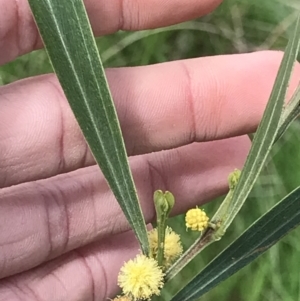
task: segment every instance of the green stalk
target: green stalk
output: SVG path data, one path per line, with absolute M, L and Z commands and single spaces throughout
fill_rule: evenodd
M 158 264 L 159 266 L 163 266 L 164 257 L 165 235 L 167 224 L 167 219 L 174 205 L 175 201 L 174 196 L 169 192 L 168 191 L 164 193 L 160 190 L 156 190 L 154 194 L 154 201 L 157 217 L 157 221 L 158 243 L 158 249 L 157 258 Z

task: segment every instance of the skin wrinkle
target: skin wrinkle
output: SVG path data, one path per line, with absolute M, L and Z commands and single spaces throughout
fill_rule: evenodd
M 138 2 L 130 0 L 123 0 L 123 4 L 122 5 L 123 9 L 122 16 L 123 14 L 123 29 L 127 31 L 132 31 L 136 28 L 142 28 L 143 26 L 143 22 L 147 21 L 145 17 L 143 18 L 145 19 L 142 18 L 141 13 L 142 9 L 139 7 L 141 6 Z M 122 28 L 119 28 L 119 30 L 122 30 Z M 137 5 L 137 7 L 134 6 Z
M 51 258 L 52 250 L 53 250 L 52 237 L 50 223 L 50 219 L 49 208 L 46 196 L 47 195 L 43 193 L 43 189 L 40 189 L 40 195 L 42 198 L 44 205 L 46 217 L 46 221 L 45 223 L 47 230 L 47 237 L 48 245 L 49 247 L 47 248 L 48 250 L 43 261 L 49 259 L 47 258 Z M 36 186 L 43 188 L 40 183 L 36 183 Z
M 90 190 L 92 207 L 93 217 L 93 233 L 97 233 L 97 229 L 101 228 L 101 225 L 98 225 L 96 211 L 96 203 L 95 205 L 96 199 L 95 201 L 96 190 L 95 190 L 93 185 L 90 185 L 89 192 Z
M 26 289 L 24 289 L 24 292 L 23 290 L 25 296 L 27 296 L 29 290 L 29 295 L 34 297 L 34 300 L 30 299 L 33 301 L 37 301 L 41 300 L 35 293 L 33 289 L 31 289 L 29 285 L 26 285 Z M 17 287 L 17 282 L 15 284 Z
M 61 208 L 61 202 L 58 200 L 62 199 L 61 191 L 63 190 L 53 183 L 53 187 L 56 193 L 54 193 L 52 189 L 48 189 L 43 185 L 43 190 L 46 191 L 47 196 L 46 200 L 47 214 L 47 218 L 46 222 L 48 226 L 49 232 L 49 239 L 51 247 L 51 250 L 45 261 L 46 261 L 56 256 L 56 254 L 60 254 L 64 251 L 63 247 L 68 239 L 66 231 L 67 227 L 64 225 L 67 223 L 68 217 L 65 213 Z M 56 216 L 62 216 L 63 223 L 56 219 Z M 66 237 L 65 239 L 61 239 L 61 237 Z M 53 208 L 50 211 L 49 208 Z
M 83 155 L 81 160 L 79 160 L 79 166 L 82 166 L 95 165 L 91 163 L 91 158 L 90 160 L 91 155 L 88 145 L 85 143 L 83 143 L 84 149 Z
M 182 61 L 182 64 L 185 65 L 186 73 L 189 78 L 189 82 L 190 86 L 189 89 L 194 101 L 193 103 L 194 125 L 195 127 L 193 140 L 188 141 L 188 143 L 209 141 L 218 139 L 228 138 L 224 133 L 220 133 L 218 129 L 221 121 L 224 117 L 222 114 L 218 115 L 221 98 L 219 93 L 220 89 L 221 81 L 226 83 L 227 79 L 228 78 L 219 76 L 217 68 L 211 68 L 210 64 L 201 64 L 200 68 L 202 68 L 202 76 L 205 76 L 205 82 L 204 80 L 194 83 L 191 79 L 197 78 L 197 74 L 192 73 L 193 70 L 190 65 L 189 61 Z M 225 129 L 229 127 L 227 125 L 221 129 Z M 187 130 L 188 134 L 192 130 Z
M 196 137 L 198 136 L 196 131 L 197 131 L 196 123 L 195 104 L 196 99 L 193 94 L 192 91 L 192 80 L 189 69 L 184 62 L 185 61 L 181 61 L 181 65 L 184 73 L 187 80 L 186 88 L 186 92 L 187 96 L 185 97 L 188 103 L 188 106 L 190 110 L 190 120 L 191 124 L 189 132 L 188 130 L 189 136 L 189 142 L 192 143 L 196 141 Z
M 56 186 L 61 196 L 60 201 L 54 197 L 53 199 L 55 200 L 58 208 L 61 208 L 59 212 L 62 212 L 62 216 L 64 217 L 63 222 L 62 221 L 63 226 L 61 226 L 61 222 L 59 227 L 61 232 L 57 235 L 64 237 L 61 240 L 61 245 L 58 252 L 60 253 L 64 253 L 67 251 L 69 243 L 70 231 L 70 223 L 68 209 L 68 202 L 64 202 L 63 200 L 67 200 L 67 196 L 64 192 L 64 190 L 60 189 L 60 187 L 56 185 L 53 186 Z
M 6 265 L 7 259 L 5 255 L 5 253 L 3 252 L 1 252 L 1 245 L 0 247 L 0 252 L 2 259 L 1 257 L 0 264 L 0 271 L 6 270 Z M 4 253 L 4 255 L 2 255 L 3 253 Z
M 94 281 L 93 291 L 94 299 L 96 300 L 101 299 L 106 300 L 109 298 L 108 287 L 109 280 L 109 276 L 107 273 L 102 260 L 101 257 L 102 256 L 95 256 L 95 260 L 97 261 L 101 271 L 102 271 L 102 275 L 101 280 L 103 280 L 102 283 L 102 287 L 104 287 L 101 291 L 102 296 L 103 296 L 102 298 L 98 298 L 96 297 L 97 295 L 95 287 L 95 283 Z
M 216 104 L 212 103 L 208 101 L 205 102 L 205 108 L 201 111 L 208 111 L 209 113 L 205 115 L 206 119 L 202 122 L 202 126 L 204 126 L 204 130 L 201 132 L 203 136 L 202 137 L 203 141 L 207 141 L 210 140 L 210 137 L 218 137 L 219 132 L 220 124 L 223 118 L 220 110 L 221 105 L 220 104 L 222 98 L 221 87 L 222 82 L 227 82 L 223 78 L 219 78 L 215 73 L 213 69 L 208 66 L 205 70 L 206 75 L 211 80 L 206 84 L 211 88 L 208 90 L 214 91 L 214 99 L 217 99 Z
M 124 6 L 123 4 L 124 0 L 118 0 L 119 2 L 119 6 L 118 4 L 119 10 L 119 21 L 118 28 L 124 28 Z
M 58 163 L 57 170 L 65 170 L 66 168 L 65 152 L 64 145 L 64 139 L 66 131 L 65 127 L 64 126 L 64 121 L 63 110 L 62 108 L 60 99 L 65 97 L 58 85 L 53 83 L 54 82 L 50 80 L 48 83 L 52 86 L 57 93 L 59 97 L 54 97 L 56 101 L 59 108 L 60 116 L 58 119 L 60 120 L 60 135 L 57 140 L 58 140 L 58 157 L 59 159 L 57 163 Z
M 82 263 L 89 277 L 91 289 L 91 294 L 92 298 L 91 301 L 92 301 L 96 300 L 95 291 L 95 284 L 93 274 L 91 269 L 86 259 L 81 253 L 79 250 L 74 250 L 74 252 L 75 252 Z M 100 265 L 102 273 L 104 276 L 104 283 L 105 283 L 104 287 L 104 291 L 107 292 L 107 281 L 106 277 L 105 270 L 102 265 Z
M 12 298 L 4 300 L 2 301 L 25 301 L 30 299 L 27 299 L 28 295 L 29 294 L 24 294 L 24 292 L 16 285 L 14 284 L 13 283 L 9 289 L 12 294 L 13 294 Z M 8 281 L 6 280 L 6 282 L 10 282 Z M 0 297 L 1 299 L 1 294 Z M 24 299 L 25 297 L 26 299 Z M 36 301 L 35 299 L 34 301 Z M 39 301 L 38 299 L 37 301 Z M 23 295 L 20 295 L 21 294 Z
M 21 22 L 20 21 L 21 16 L 20 11 L 19 0 L 13 0 L 15 9 L 14 8 L 15 12 L 16 27 L 15 25 L 16 31 L 16 41 L 17 49 L 21 49 L 21 38 L 20 31 L 22 27 L 20 25 Z
M 6 143 L 7 143 L 8 146 L 10 144 L 6 142 L 12 139 L 10 138 L 12 137 L 1 137 L 1 134 L 0 137 L 0 158 L 7 158 L 10 153 L 10 151 L 8 147 L 5 148 Z M 9 185 L 8 179 L 9 179 L 8 170 L 1 168 L 1 164 L 0 166 L 1 175 L 0 180 L 0 188 L 3 187 L 5 187 Z M 1 105 L 5 104 L 4 102 L 5 100 L 8 104 L 9 103 L 9 94 L 11 93 L 7 93 L 8 95 L 4 95 L 6 94 L 2 93 L 2 89 L 0 87 L 0 99 Z M 5 129 L 9 127 L 7 126 L 4 127 L 4 124 L 1 123 L 1 119 L 0 122 L 0 127 L 1 129 Z M 6 160 L 6 163 L 10 163 L 6 165 L 13 166 L 16 164 L 13 162 L 7 162 L 9 160 Z
M 69 236 L 68 214 L 65 210 L 67 202 L 59 201 L 63 199 L 64 195 L 59 187 L 53 183 L 52 186 L 56 188 L 56 194 L 51 190 L 40 182 L 33 183 L 39 192 L 44 204 L 44 210 L 46 218 L 44 224 L 47 231 L 47 242 L 49 243 L 43 242 L 43 248 L 48 245 L 48 251 L 44 250 L 44 257 L 43 261 L 47 261 L 57 256 L 66 252 L 66 248 L 68 244 Z M 59 229 L 57 226 L 57 223 L 52 221 L 53 217 L 53 211 L 57 217 L 57 210 L 64 218 L 60 220 L 64 222 L 59 224 Z M 56 208 L 59 210 L 53 209 L 49 208 Z M 62 228 L 62 224 L 66 225 Z M 54 229 L 52 225 L 56 225 Z M 56 243 L 55 241 L 59 238 Z
M 56 194 L 53 194 L 52 190 L 49 190 L 47 186 L 41 183 L 41 190 L 46 191 L 46 195 L 48 195 L 51 197 L 45 197 L 45 204 L 47 208 L 47 223 L 49 230 L 49 243 L 51 247 L 50 250 L 49 255 L 46 256 L 45 261 L 53 258 L 70 250 L 72 243 L 70 243 L 70 223 L 69 212 L 66 210 L 68 202 L 64 201 L 68 199 L 67 194 L 65 194 L 61 188 L 55 182 L 51 185 L 55 188 Z M 62 217 L 61 221 L 57 227 L 57 222 L 53 223 L 50 217 L 49 212 L 49 203 L 51 207 L 55 203 Z M 80 190 L 86 191 L 86 194 L 91 195 L 91 189 L 87 193 L 87 188 L 79 183 L 75 183 L 77 184 Z M 57 216 L 57 213 L 55 209 L 53 210 L 52 216 Z M 56 225 L 55 229 L 51 230 L 51 224 Z M 57 237 L 59 239 L 53 239 Z M 72 181 L 72 178 L 69 179 Z M 93 213 L 95 218 L 94 211 Z

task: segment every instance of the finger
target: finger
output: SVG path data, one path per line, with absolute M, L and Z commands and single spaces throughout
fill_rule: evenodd
M 196 141 L 206 141 L 254 132 L 260 120 L 271 90 L 282 56 L 279 52 L 259 52 L 250 54 L 211 57 L 167 63 L 154 66 L 107 70 L 107 74 L 117 109 L 127 149 L 129 155 L 139 154 L 177 147 Z M 89 165 L 94 163 L 67 102 L 56 80 L 51 76 L 42 76 L 8 85 L 0 89 L 1 106 L 0 115 L 0 171 L 2 175 L 0 187 L 48 177 Z M 297 64 L 290 87 L 292 92 L 297 85 L 300 77 L 300 68 Z
M 0 301 L 58 301 L 62 301 L 66 300 L 73 301 L 84 301 L 106 300 L 118 293 L 117 280 L 117 276 L 120 268 L 124 262 L 134 257 L 138 250 L 138 245 L 132 231 L 106 239 L 106 240 L 69 253 L 57 259 L 27 272 L 0 281 Z
M 190 0 L 188 4 L 184 1 L 180 0 L 167 0 L 163 1 L 155 0 L 91 0 L 86 0 L 85 3 L 94 32 L 98 35 L 112 33 L 118 30 L 135 30 L 165 26 L 196 18 L 209 12 L 215 8 L 222 0 L 204 0 L 200 1 L 194 0 Z M 39 35 L 31 14 L 27 0 L 15 1 L 0 0 L 0 64 L 4 63 L 41 46 Z
M 70 174 L 62 175 L 46 180 L 19 185 L 0 190 L 0 206 L 1 210 L 0 229 L 0 278 L 26 270 L 64 253 L 108 236 L 128 230 L 129 226 L 121 210 L 97 167 L 96 166 L 78 170 Z M 142 208 L 147 222 L 153 221 L 155 215 L 152 197 L 155 189 L 170 190 L 175 195 L 176 204 L 172 214 L 177 214 L 184 211 L 192 206 L 205 202 L 223 193 L 228 189 L 227 178 L 229 173 L 235 168 L 240 168 L 243 164 L 250 145 L 249 140 L 246 136 L 224 140 L 190 145 L 178 149 L 141 156 L 132 157 L 130 161 Z

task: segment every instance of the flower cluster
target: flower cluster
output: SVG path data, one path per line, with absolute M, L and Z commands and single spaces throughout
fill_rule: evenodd
M 182 254 L 183 249 L 180 240 L 180 236 L 173 231 L 170 227 L 167 227 L 165 233 L 164 258 L 163 267 L 158 266 L 157 258 L 158 250 L 158 234 L 157 227 L 148 232 L 149 245 L 152 258 L 146 256 L 141 254 L 137 255 L 134 259 L 130 260 L 124 264 L 120 271 L 118 278 L 118 285 L 122 288 L 124 295 L 117 297 L 114 301 L 142 300 L 147 300 L 153 295 L 159 295 L 160 291 L 164 284 L 163 280 L 164 276 L 163 269 L 170 267 L 173 262 Z
M 197 207 L 198 208 L 191 209 L 187 212 L 185 217 L 186 227 L 189 228 L 194 231 L 200 231 L 200 232 L 207 228 L 209 219 L 205 212 L 204 211 Z
M 145 300 L 149 299 L 153 295 L 159 295 L 160 290 L 163 286 L 163 280 L 164 274 L 162 270 L 158 265 L 156 260 L 141 254 L 139 254 L 132 260 L 130 260 L 124 264 L 120 271 L 118 278 L 118 284 L 122 289 L 125 296 L 132 297 L 135 301 L 140 299 Z
M 183 250 L 183 248 L 180 240 L 180 236 L 171 229 L 173 228 L 167 227 L 165 231 L 164 255 L 164 259 L 163 266 L 166 268 L 170 267 L 173 262 L 182 254 Z M 151 253 L 154 258 L 157 259 L 158 247 L 158 233 L 157 228 L 155 228 L 148 232 L 148 236 Z

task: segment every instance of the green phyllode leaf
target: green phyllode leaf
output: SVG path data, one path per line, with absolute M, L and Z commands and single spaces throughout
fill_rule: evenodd
M 145 223 L 140 206 L 129 166 L 126 152 L 118 119 L 108 86 L 103 67 L 96 45 L 83 2 L 79 0 L 29 0 L 29 3 L 55 72 L 90 148 L 107 181 L 137 237 L 144 253 L 148 254 L 148 241 Z
M 242 207 L 255 183 L 262 169 L 273 144 L 276 138 L 279 128 L 279 123 L 281 118 L 282 110 L 292 72 L 292 70 L 298 55 L 300 44 L 300 16 L 298 16 L 293 34 L 289 41 L 284 54 L 269 100 L 262 119 L 253 140 L 252 146 L 241 174 L 239 181 L 233 194 L 232 199 L 225 217 L 224 215 L 221 222 L 220 232 L 224 232 L 229 226 Z M 222 206 L 219 210 L 223 211 Z M 215 216 L 218 216 L 218 211 Z
M 171 300 L 173 301 L 190 301 L 195 300 L 224 280 L 251 262 L 266 251 L 284 236 L 300 224 L 300 186 L 287 196 L 251 226 L 236 240 L 216 258 L 182 290 Z

